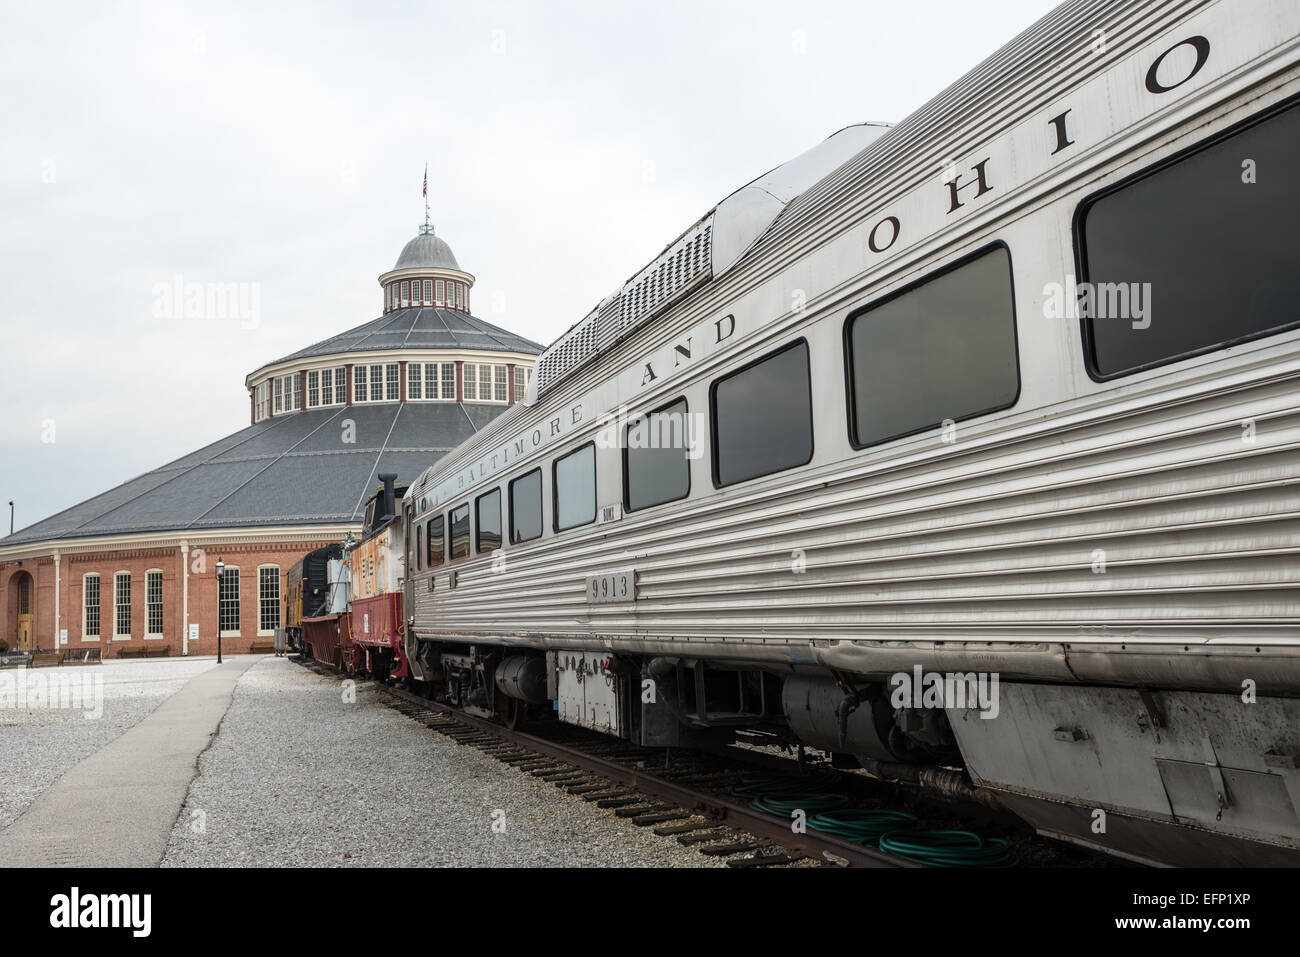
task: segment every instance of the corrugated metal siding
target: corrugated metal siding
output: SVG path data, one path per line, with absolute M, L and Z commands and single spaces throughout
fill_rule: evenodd
M 465 635 L 546 646 L 594 646 L 809 662 L 825 654 L 821 643 L 907 644 L 949 642 L 1010 642 L 1042 656 L 1042 674 L 1070 678 L 1068 647 L 1155 643 L 1236 645 L 1239 666 L 1260 645 L 1285 656 L 1294 683 L 1300 636 L 1300 347 L 1293 333 L 1150 377 L 1085 389 L 1048 407 L 1040 396 L 966 427 L 956 446 L 916 437 L 845 457 L 820 453 L 811 467 L 678 502 L 666 518 L 663 509 L 507 550 L 506 571 L 493 573 L 484 560 L 458 564 L 458 588 L 414 586 L 417 630 L 422 636 Z M 1096 72 L 1078 67 L 1099 20 L 1112 32 L 1105 62 L 1116 62 L 1205 3 L 1125 4 L 1081 1 L 1060 9 L 791 207 L 754 254 L 726 278 L 566 382 L 522 420 L 500 421 L 426 477 L 438 483 L 527 422 L 541 419 L 784 269 L 783 280 L 797 270 L 809 250 L 838 236 L 966 150 L 1011 127 Z M 1029 305 L 1056 268 L 1080 184 L 1067 199 L 985 221 L 975 239 L 1002 235 L 1006 223 L 1018 218 L 1017 302 Z M 1020 355 L 1023 377 L 1038 363 L 1072 369 L 1085 384 L 1076 331 L 1063 327 Z M 585 575 L 631 567 L 638 571 L 640 599 L 635 606 L 587 604 Z M 783 329 L 834 339 L 847 306 L 784 321 Z M 696 371 L 671 387 L 677 393 L 716 374 Z M 871 278 L 856 277 L 858 302 L 872 293 Z M 1257 442 L 1243 443 L 1241 421 L 1255 422 Z M 844 422 L 818 422 L 819 443 Z M 1023 334 L 1040 319 L 1025 311 L 1017 318 Z M 1034 263 L 1033 244 L 1052 246 L 1050 255 Z M 1093 572 L 1099 549 L 1105 552 L 1105 573 Z M 1215 681 L 1240 683 L 1241 667 Z
M 530 633 L 717 635 L 754 639 L 875 638 L 940 633 L 1028 640 L 1060 639 L 1066 626 L 1073 640 L 1087 641 L 1090 626 L 1222 637 L 1235 635 L 1298 642 L 1300 543 L 1300 367 L 1284 377 L 1222 393 L 1211 383 L 1173 411 L 1163 403 L 1119 417 L 1100 409 L 1073 425 L 1032 432 L 998 431 L 909 466 L 775 488 L 733 501 L 686 504 L 671 522 L 623 523 L 616 536 L 599 527 L 512 556 L 505 574 L 466 567 L 455 592 L 418 595 L 418 608 L 437 629 L 469 634 Z M 586 604 L 584 576 L 593 570 L 631 565 L 638 570 L 641 599 L 634 607 Z M 1269 439 L 1244 452 L 1238 419 L 1250 415 Z M 1093 573 L 1094 551 L 1106 550 L 1106 573 Z M 791 571 L 798 553 L 806 558 L 806 572 Z

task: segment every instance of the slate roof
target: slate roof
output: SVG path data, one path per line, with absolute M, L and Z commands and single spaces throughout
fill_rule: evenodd
M 514 334 L 460 310 L 429 307 L 400 309 L 307 347 L 261 367 L 253 375 L 270 365 L 293 360 L 357 351 L 373 351 L 399 348 L 428 349 L 468 349 L 539 354 L 545 349 L 542 345 Z
M 367 497 L 376 490 L 378 473 L 395 472 L 400 483 L 412 484 L 426 467 L 479 430 L 508 407 L 484 403 L 417 402 L 355 405 L 308 410 L 269 418 L 1 539 L 0 547 L 60 539 L 139 533 L 288 525 L 333 524 L 362 521 Z M 355 422 L 355 443 L 344 444 L 344 419 Z

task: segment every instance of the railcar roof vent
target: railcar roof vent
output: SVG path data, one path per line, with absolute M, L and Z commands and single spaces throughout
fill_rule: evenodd
M 525 402 L 529 404 L 588 359 L 633 332 L 697 285 L 719 277 L 744 257 L 777 219 L 789 203 L 884 134 L 888 124 L 866 123 L 847 127 L 806 152 L 745 185 L 728 196 L 665 248 L 663 252 L 548 348 L 538 360 Z
M 539 394 L 598 351 L 599 308 L 591 312 L 582 322 L 572 328 L 544 352 L 537 362 L 533 378 L 535 389 L 530 386 L 529 394 Z
M 675 241 L 654 261 L 625 284 L 618 298 L 617 316 L 611 315 L 607 326 L 601 329 L 600 341 L 602 348 L 620 339 L 697 282 L 710 274 L 714 214 L 711 212 Z

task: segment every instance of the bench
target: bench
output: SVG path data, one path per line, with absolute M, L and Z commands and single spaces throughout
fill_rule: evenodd
M 51 651 L 35 648 L 28 667 L 35 668 L 56 666 L 62 662 L 63 653 L 57 650 Z
M 263 639 L 254 641 L 249 645 L 248 654 L 271 653 L 275 651 L 275 645 L 274 640 Z
M 117 654 L 118 658 L 142 658 L 165 657 L 170 654 L 170 646 L 165 644 L 158 645 L 131 645 L 121 648 Z
M 68 649 L 63 652 L 61 664 L 66 665 L 75 665 L 98 664 L 102 663 L 101 651 L 100 647 L 90 648 Z

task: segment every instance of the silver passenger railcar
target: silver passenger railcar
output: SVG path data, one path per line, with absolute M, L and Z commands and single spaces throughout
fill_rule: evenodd
M 854 126 L 728 197 L 542 355 L 526 400 L 427 470 L 406 495 L 408 650 L 414 678 L 466 707 L 518 721 L 532 708 L 649 744 L 682 744 L 753 727 L 855 760 L 884 777 L 988 790 L 1043 832 L 1141 861 L 1165 863 L 1298 862 L 1300 846 L 1300 488 L 1300 277 L 1295 229 L 1300 213 L 1300 6 L 1292 0 L 1127 3 L 1080 0 L 1062 6 L 899 125 Z

